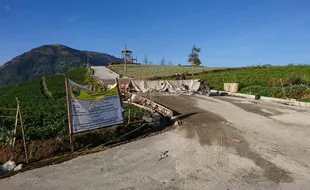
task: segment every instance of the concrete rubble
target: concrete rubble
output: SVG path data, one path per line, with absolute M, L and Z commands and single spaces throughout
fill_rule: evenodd
M 129 88 L 129 90 L 139 92 L 145 93 L 148 92 L 161 92 L 180 93 L 188 93 L 192 94 L 198 92 L 206 94 L 210 94 L 210 89 L 206 84 L 205 86 L 204 82 L 198 79 L 194 79 L 196 80 L 131 80 L 128 84 L 126 88 Z
M 130 98 L 132 102 L 136 103 L 148 108 L 157 112 L 163 115 L 163 116 L 171 118 L 173 115 L 173 111 L 157 103 L 146 98 L 145 97 L 134 94 L 132 94 Z
M 17 171 L 22 169 L 23 165 L 24 164 L 20 164 L 16 166 L 13 170 L 13 171 Z
M 11 171 L 13 171 L 15 169 L 16 165 L 17 164 L 13 161 L 10 160 L 8 161 L 2 165 L 0 165 L 0 173 L 5 173 Z M 21 165 L 20 167 L 22 167 Z

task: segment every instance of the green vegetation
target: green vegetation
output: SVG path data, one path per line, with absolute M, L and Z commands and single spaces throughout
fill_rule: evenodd
M 75 68 L 64 74 L 59 74 L 52 76 L 45 77 L 46 86 L 53 96 L 47 99 L 40 90 L 40 79 L 36 79 L 31 81 L 8 86 L 0 88 L 0 107 L 12 108 L 16 108 L 16 102 L 15 97 L 18 97 L 20 104 L 27 141 L 28 139 L 34 140 L 49 139 L 60 135 L 67 134 L 67 130 L 68 128 L 65 86 L 64 80 L 65 76 L 78 83 L 85 84 L 87 76 L 87 72 L 85 68 Z M 11 130 L 14 128 L 15 118 L 0 118 L 0 139 L 6 140 L 11 134 Z M 145 111 L 131 105 L 131 114 L 132 112 L 131 120 L 140 119 L 145 112 Z M 0 110 L 0 115 L 13 116 L 15 117 L 16 111 L 14 110 Z M 127 118 L 126 111 L 125 112 L 125 119 Z
M 310 66 L 306 65 L 292 65 L 288 66 L 280 66 L 258 67 L 253 67 L 234 69 L 230 69 L 214 71 L 206 72 L 189 78 L 198 78 L 203 79 L 206 83 L 210 84 L 213 88 L 219 90 L 223 90 L 223 83 L 227 83 L 234 82 L 240 84 L 240 92 L 243 93 L 258 94 L 263 96 L 267 96 L 283 98 L 293 98 L 297 99 L 302 100 L 309 98 L 310 72 Z
M 120 74 L 124 76 L 135 78 L 143 78 L 162 77 L 166 77 L 171 76 L 177 74 L 175 73 L 181 74 L 182 72 L 188 74 L 193 74 L 211 70 L 215 69 L 216 68 L 202 67 L 194 67 L 184 66 L 156 65 L 144 65 L 128 64 L 126 73 L 124 73 L 124 66 L 123 64 L 121 65 L 110 65 L 109 68 L 115 72 Z
M 269 87 L 257 86 L 253 85 L 255 86 L 251 86 L 243 88 L 240 91 L 240 93 L 253 94 L 257 94 L 263 96 L 281 98 L 290 98 L 297 99 L 303 101 L 309 101 L 306 99 L 310 99 L 307 97 L 310 97 L 310 87 L 306 85 L 295 85 L 284 87 Z
M 229 83 L 234 82 L 240 85 L 239 89 L 241 93 L 257 94 L 263 96 L 283 98 L 292 98 L 304 101 L 309 101 L 310 97 L 309 93 L 310 77 L 310 66 L 306 65 L 273 66 L 262 66 L 238 68 L 217 68 L 200 67 L 172 66 L 150 65 L 141 65 L 129 64 L 127 68 L 127 72 L 123 74 L 124 69 L 124 65 L 111 65 L 110 68 L 120 74 L 134 78 L 147 78 L 152 79 L 167 78 L 174 79 L 174 73 L 183 73 L 189 74 L 188 78 L 202 79 L 213 88 L 217 90 L 223 90 L 223 83 Z
M 198 47 L 194 45 L 192 48 L 191 53 L 192 54 L 189 54 L 188 58 L 188 62 L 191 63 L 192 66 L 197 66 L 201 65 L 201 62 L 199 58 L 199 53 L 201 52 L 201 48 L 198 48 Z

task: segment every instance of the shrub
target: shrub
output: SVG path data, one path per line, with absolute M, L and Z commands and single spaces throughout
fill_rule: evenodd
M 295 73 L 291 73 L 287 75 L 286 74 L 285 80 L 284 78 L 283 83 L 285 86 L 290 85 L 305 84 L 306 82 L 303 78 L 303 77 L 294 72 Z
M 241 93 L 251 94 L 255 95 L 266 96 L 272 96 L 277 90 L 277 88 L 272 88 L 256 85 L 251 85 L 253 86 L 249 86 L 241 89 L 240 92 Z
M 310 87 L 305 85 L 294 85 L 283 88 L 281 87 L 265 87 L 257 85 L 253 85 L 253 86 L 246 87 L 241 89 L 240 92 L 241 93 L 242 93 L 265 96 L 279 98 L 289 98 L 294 99 L 301 100 L 308 99 L 306 98 L 310 97 Z

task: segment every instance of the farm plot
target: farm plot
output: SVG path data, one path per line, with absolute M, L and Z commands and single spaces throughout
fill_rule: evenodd
M 14 130 L 16 109 L 17 104 L 15 98 L 19 97 L 21 113 L 25 130 L 25 135 L 30 153 L 30 161 L 35 161 L 48 156 L 57 152 L 62 151 L 67 148 L 68 127 L 65 85 L 64 80 L 65 76 L 83 85 L 86 77 L 86 69 L 82 68 L 75 68 L 67 73 L 46 77 L 46 84 L 48 91 L 52 94 L 51 98 L 46 99 L 40 90 L 40 79 L 36 79 L 31 81 L 8 86 L 0 88 L 0 108 L 12 108 L 10 109 L 0 109 L 0 137 L 0 163 L 5 162 L 9 159 L 10 155 L 15 155 L 15 161 L 19 162 L 24 161 L 24 157 L 18 157 L 22 152 L 23 146 L 20 142 L 22 138 L 20 133 L 17 133 L 17 139 L 16 148 L 13 150 L 10 149 L 9 143 L 12 138 L 12 130 Z M 91 144 L 97 145 L 118 137 L 114 129 L 102 128 L 83 136 L 76 138 L 79 148 Z M 139 120 L 144 116 L 149 114 L 146 110 L 130 105 L 124 104 L 124 120 L 127 122 L 130 108 L 130 121 L 135 121 Z M 131 130 L 138 125 L 130 123 L 123 131 Z M 5 118 L 6 115 L 13 118 Z M 61 141 L 54 140 L 61 138 Z
M 0 181 L 0 186 L 4 189 L 105 189 L 113 190 L 128 189 L 214 189 L 218 190 L 231 189 L 245 189 L 249 190 L 260 189 L 309 189 L 310 179 L 310 164 L 309 137 L 310 133 L 308 116 L 309 111 L 299 108 L 295 110 L 290 107 L 263 102 L 251 101 L 238 98 L 194 96 L 169 96 L 154 92 L 154 100 L 183 115 L 182 126 L 171 131 L 97 153 L 79 157 L 71 161 L 22 173 Z M 168 153 L 166 157 L 162 157 L 164 151 Z
M 280 66 L 258 67 L 251 67 L 217 70 L 191 76 L 188 78 L 197 78 L 202 79 L 209 84 L 216 90 L 223 90 L 223 83 L 239 83 L 241 93 L 258 94 L 262 96 L 267 96 L 279 98 L 293 98 L 299 100 L 306 101 L 310 100 L 310 65 L 292 65 L 290 66 Z
M 212 70 L 217 68 L 201 67 L 197 67 L 177 66 L 171 66 L 151 65 L 138 65 L 128 64 L 127 66 L 127 70 L 128 71 L 124 72 L 124 66 L 123 64 L 121 65 L 112 65 L 111 64 L 110 69 L 119 74 L 121 74 L 128 77 L 135 78 L 144 78 L 161 77 L 165 77 L 175 75 L 176 73 L 180 74 L 183 73 L 190 74 L 194 74 Z

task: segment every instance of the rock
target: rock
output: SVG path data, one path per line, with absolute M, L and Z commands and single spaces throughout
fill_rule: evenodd
M 161 117 L 158 113 L 154 113 L 156 114 L 153 114 L 152 119 L 153 122 L 157 122 L 161 120 Z
M 20 164 L 16 166 L 13 170 L 13 171 L 17 171 L 22 169 L 23 165 L 24 164 Z
M 147 117 L 143 116 L 142 119 L 147 122 L 149 123 L 152 122 L 152 118 L 151 117 Z
M 159 161 L 169 156 L 168 155 L 167 153 L 170 151 L 165 151 L 161 153 Z
M 1 173 L 4 172 L 11 171 L 16 167 L 16 163 L 13 161 L 10 160 L 8 161 L 1 166 L 0 169 Z
M 175 120 L 174 126 L 177 127 L 181 126 L 182 125 L 182 121 L 181 120 L 177 120 L 176 122 Z
M 238 139 L 232 139 L 232 142 L 240 143 L 241 141 Z

